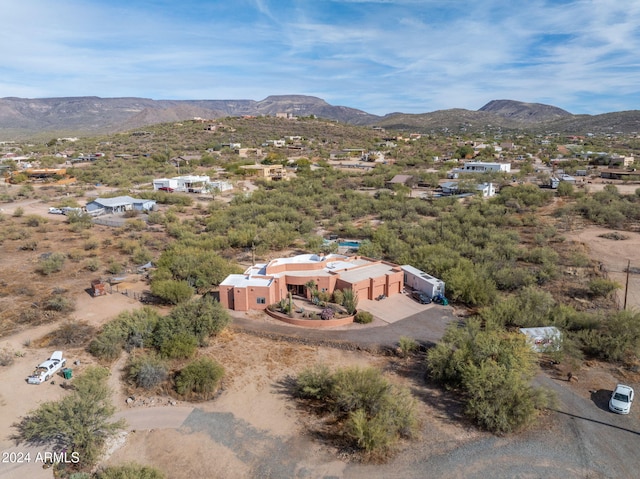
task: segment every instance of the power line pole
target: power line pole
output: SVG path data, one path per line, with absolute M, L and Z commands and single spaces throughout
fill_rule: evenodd
M 625 291 L 624 302 L 623 310 L 626 310 L 627 305 L 628 287 L 629 283 L 630 265 L 630 260 L 628 260 L 628 264 L 627 268 L 626 277 Z

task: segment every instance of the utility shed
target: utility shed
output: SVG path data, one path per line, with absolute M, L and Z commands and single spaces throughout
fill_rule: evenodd
M 401 266 L 404 276 L 404 284 L 415 290 L 421 291 L 427 294 L 431 299 L 439 294 L 445 297 L 445 283 L 441 280 L 434 277 L 410 265 Z
M 534 351 L 539 352 L 557 351 L 561 349 L 562 337 L 560 330 L 555 327 L 537 327 L 535 328 L 520 328 L 520 332 L 526 335 L 529 343 Z
M 92 296 L 95 297 L 105 295 L 107 294 L 107 283 L 104 282 L 100 279 L 95 279 L 91 281 L 91 288 Z

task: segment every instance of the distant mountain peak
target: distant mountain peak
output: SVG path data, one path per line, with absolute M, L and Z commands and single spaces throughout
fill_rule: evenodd
M 487 112 L 513 120 L 525 122 L 535 122 L 555 120 L 565 118 L 573 115 L 570 112 L 554 106 L 538 103 L 529 103 L 511 100 L 492 100 L 477 111 Z

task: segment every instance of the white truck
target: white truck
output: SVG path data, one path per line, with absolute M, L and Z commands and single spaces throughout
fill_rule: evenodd
M 47 381 L 58 371 L 65 366 L 67 360 L 63 358 L 63 351 L 54 351 L 49 359 L 38 365 L 32 375 L 27 378 L 27 382 L 30 384 L 40 384 Z

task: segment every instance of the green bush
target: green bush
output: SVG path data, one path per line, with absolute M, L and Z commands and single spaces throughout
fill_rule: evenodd
M 607 297 L 613 292 L 621 287 L 619 283 L 608 279 L 602 278 L 595 278 L 590 280 L 588 284 L 588 288 L 591 296 L 596 297 Z
M 351 289 L 344 289 L 343 292 L 343 302 L 342 304 L 345 308 L 348 314 L 352 315 L 356 312 L 358 303 L 358 297 L 356 293 Z
M 144 354 L 130 358 L 128 366 L 128 377 L 139 387 L 146 389 L 152 389 L 164 381 L 165 381 L 168 375 L 168 368 L 164 361 L 154 354 Z
M 198 345 L 197 338 L 188 332 L 181 332 L 163 340 L 159 345 L 159 352 L 163 358 L 174 359 L 186 359 L 190 358 L 194 355 Z
M 153 334 L 159 319 L 158 313 L 153 309 L 145 306 L 144 308 L 132 311 L 127 311 L 122 313 L 115 319 L 106 324 L 99 335 L 89 344 L 89 352 L 100 359 L 111 361 L 119 357 L 123 348 L 127 349 L 147 347 L 154 345 Z
M 339 305 L 343 305 L 344 301 L 344 295 L 342 291 L 343 290 L 338 290 L 336 289 L 333 293 L 333 302 Z
M 49 255 L 40 260 L 37 270 L 40 273 L 47 276 L 51 274 L 56 272 L 60 272 L 63 268 L 66 257 L 65 253 L 60 253 L 56 252 Z
M 463 329 L 456 325 L 448 328 L 441 342 L 427 353 L 427 364 L 431 378 L 458 391 L 458 395 L 465 404 L 465 413 L 480 426 L 496 433 L 506 433 L 522 429 L 534 421 L 539 411 L 549 403 L 551 396 L 544 391 L 531 387 L 530 382 L 536 371 L 535 356 L 524 336 L 519 333 L 509 333 L 500 328 L 490 329 L 482 329 L 480 320 L 470 319 Z
M 71 312 L 75 310 L 75 301 L 72 299 L 64 296 L 60 294 L 54 294 L 43 302 L 43 307 L 45 310 L 61 312 L 62 313 L 67 313 Z
M 173 325 L 173 329 L 188 332 L 196 337 L 199 345 L 205 345 L 207 340 L 210 336 L 217 335 L 230 324 L 231 318 L 228 312 L 220 303 L 209 296 L 205 296 L 200 298 L 178 304 L 169 315 Z
M 310 399 L 324 400 L 331 395 L 333 384 L 333 377 L 327 366 L 319 364 L 313 366 L 302 371 L 296 379 L 295 392 L 298 397 Z
M 194 292 L 192 288 L 187 281 L 165 280 L 156 281 L 151 282 L 151 291 L 154 296 L 156 296 L 166 302 L 172 304 L 177 304 L 189 300 L 192 296 Z
M 24 209 L 21 207 L 16 207 L 13 213 L 13 217 L 22 217 L 24 214 Z
M 374 414 L 380 410 L 382 406 L 382 400 L 389 391 L 390 385 L 386 379 L 381 375 L 380 371 L 374 368 L 366 368 L 354 367 L 339 370 L 333 375 L 334 382 L 332 390 L 332 395 L 335 407 L 342 412 L 348 412 L 363 409 L 369 414 Z
M 372 322 L 373 321 L 373 317 L 372 313 L 365 311 L 358 311 L 355 316 L 354 319 L 355 322 L 361 324 L 368 324 Z
M 224 375 L 224 369 L 220 364 L 213 360 L 208 358 L 201 358 L 194 361 L 181 370 L 176 377 L 176 390 L 180 395 L 202 399 L 207 399 L 218 390 L 221 381 Z
M 419 346 L 418 342 L 414 339 L 409 337 L 401 336 L 399 339 L 399 349 L 403 357 L 406 357 L 418 350 Z
M 166 477 L 164 473 L 152 467 L 131 463 L 123 465 L 111 466 L 107 467 L 99 471 L 95 474 L 95 479 L 165 479 Z M 86 479 L 90 479 L 89 475 Z
M 386 456 L 400 437 L 411 438 L 414 434 L 418 425 L 415 400 L 408 389 L 395 387 L 384 378 L 379 370 L 372 368 L 349 368 L 338 370 L 333 375 L 325 365 L 316 365 L 301 372 L 296 381 L 295 394 L 301 398 L 320 401 L 321 410 L 330 411 L 338 417 L 332 422 L 338 426 L 336 433 L 350 439 L 355 447 L 361 449 L 372 458 L 380 458 Z

